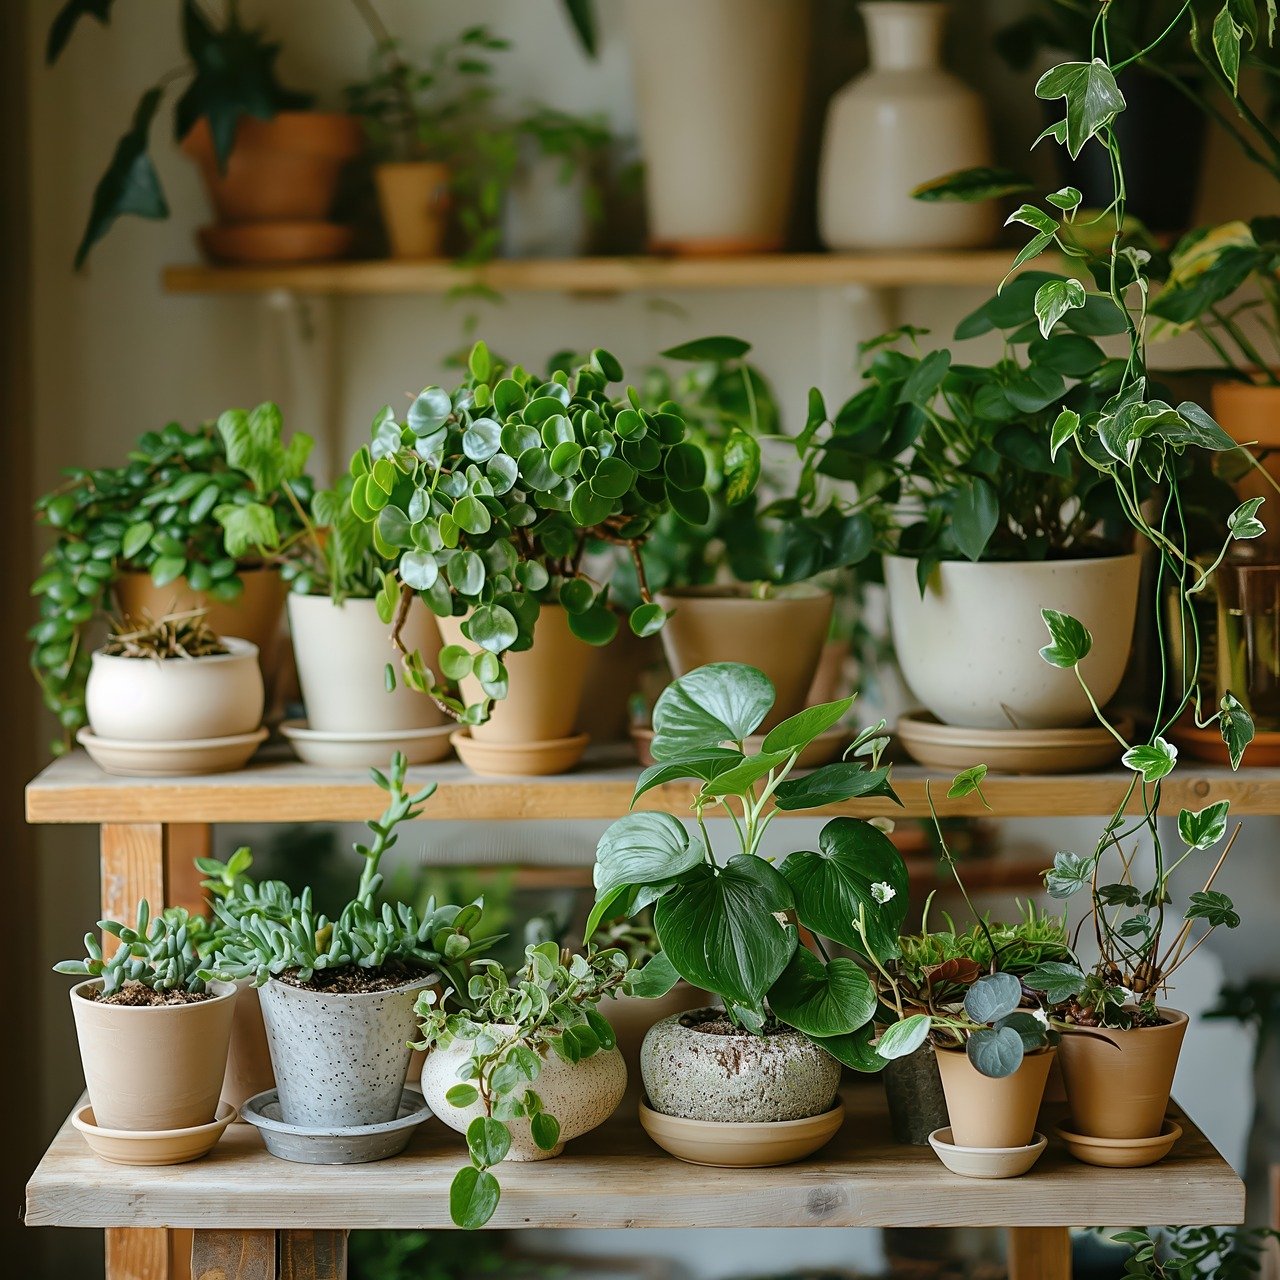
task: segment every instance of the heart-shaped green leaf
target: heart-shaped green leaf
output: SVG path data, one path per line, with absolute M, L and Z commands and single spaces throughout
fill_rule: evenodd
M 656 760 L 665 761 L 693 752 L 722 747 L 727 742 L 741 742 L 757 728 L 773 705 L 775 694 L 773 685 L 763 673 L 753 667 L 735 663 L 716 663 L 703 666 L 673 681 L 658 699 L 653 716 L 654 737 L 651 749 Z
M 811 1036 L 826 1037 L 847 1034 L 870 1022 L 877 1003 L 875 991 L 865 971 L 854 960 L 838 957 L 825 964 L 806 948 L 798 946 L 787 966 L 769 990 L 768 1002 L 775 1015 L 784 1022 Z

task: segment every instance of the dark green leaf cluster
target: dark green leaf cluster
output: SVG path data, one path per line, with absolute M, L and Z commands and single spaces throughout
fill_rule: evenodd
M 1124 1265 L 1124 1275 L 1138 1280 L 1197 1280 L 1210 1275 L 1216 1280 L 1252 1280 L 1261 1273 L 1264 1249 L 1280 1238 L 1280 1233 L 1268 1228 L 1173 1226 L 1162 1228 L 1134 1228 L 1108 1236 L 1112 1242 L 1128 1246 L 1131 1252 Z

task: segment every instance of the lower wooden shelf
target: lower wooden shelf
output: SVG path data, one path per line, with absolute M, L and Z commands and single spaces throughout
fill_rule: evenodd
M 1147 1169 L 1105 1170 L 1077 1163 L 1055 1138 L 1033 1172 L 1023 1178 L 993 1182 L 967 1180 L 947 1172 L 929 1149 L 893 1143 L 879 1085 L 857 1083 L 846 1088 L 847 1123 L 827 1148 L 800 1164 L 771 1169 L 727 1170 L 682 1164 L 656 1148 L 640 1129 L 633 1099 L 626 1100 L 612 1119 L 549 1162 L 503 1164 L 502 1199 L 491 1226 L 499 1228 L 1084 1226 L 1098 1224 L 1232 1224 L 1244 1220 L 1244 1185 L 1195 1125 L 1179 1115 L 1185 1133 L 1166 1160 Z M 466 1156 L 462 1137 L 434 1120 L 423 1126 L 405 1155 L 379 1163 L 338 1168 L 284 1163 L 266 1154 L 255 1129 L 234 1124 L 211 1155 L 190 1165 L 117 1169 L 96 1159 L 68 1121 L 60 1130 L 27 1186 L 25 1218 L 28 1225 L 247 1229 L 448 1228 L 448 1184 Z

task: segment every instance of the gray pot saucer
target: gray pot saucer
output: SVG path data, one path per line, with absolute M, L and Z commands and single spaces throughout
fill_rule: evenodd
M 433 1115 L 420 1091 L 407 1087 L 402 1092 L 398 1117 L 394 1120 L 377 1124 L 343 1127 L 313 1127 L 290 1125 L 283 1121 L 277 1089 L 266 1090 L 248 1099 L 241 1107 L 241 1120 L 258 1128 L 269 1153 L 279 1158 L 300 1163 L 333 1165 L 367 1163 L 397 1155 L 405 1149 L 416 1127 Z

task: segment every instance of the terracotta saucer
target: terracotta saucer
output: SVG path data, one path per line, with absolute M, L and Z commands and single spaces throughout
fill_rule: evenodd
M 957 1146 L 952 1140 L 952 1129 L 944 1126 L 929 1134 L 929 1143 L 945 1167 L 961 1176 L 978 1179 L 1005 1179 L 1023 1175 L 1031 1169 L 1047 1147 L 1047 1138 L 1039 1133 L 1034 1133 L 1032 1142 L 1028 1146 L 1009 1148 L 981 1148 Z
M 84 1137 L 87 1144 L 100 1158 L 116 1164 L 142 1166 L 158 1166 L 184 1163 L 204 1156 L 216 1145 L 225 1130 L 237 1117 L 237 1109 L 229 1103 L 219 1102 L 213 1122 L 203 1125 L 171 1130 L 143 1131 L 104 1129 L 96 1126 L 92 1106 L 86 1105 L 73 1112 L 72 1124 Z
M 212 260 L 233 264 L 256 265 L 324 261 L 341 258 L 350 250 L 354 237 L 353 228 L 333 223 L 297 221 L 230 224 L 201 227 L 198 232 L 200 247 Z
M 94 762 L 107 772 L 115 775 L 144 777 L 201 775 L 233 771 L 243 767 L 269 734 L 265 726 L 249 734 L 207 739 L 170 741 L 131 741 L 99 737 L 86 728 L 78 730 L 76 737 Z
M 644 1098 L 640 1100 L 639 1113 L 642 1126 L 652 1140 L 669 1153 L 686 1162 L 716 1167 L 760 1168 L 793 1163 L 819 1150 L 838 1132 L 845 1119 L 844 1104 L 838 1100 L 833 1107 L 817 1116 L 787 1121 L 744 1123 L 702 1121 L 667 1115 L 653 1110 Z
M 589 741 L 588 733 L 566 738 L 524 743 L 495 743 L 473 739 L 467 730 L 455 730 L 449 739 L 461 760 L 476 774 L 487 776 L 543 776 L 568 772 L 580 762 Z
M 1216 723 L 1205 728 L 1199 728 L 1192 722 L 1179 722 L 1169 731 L 1168 738 L 1185 755 L 1197 760 L 1230 766 L 1230 755 Z M 1264 767 L 1280 766 L 1280 732 L 1257 732 L 1245 750 L 1242 764 Z
M 928 767 L 958 771 L 981 762 L 994 772 L 1026 774 L 1058 774 L 1096 770 L 1113 764 L 1120 756 L 1123 748 L 1107 730 L 1098 725 L 1067 729 L 1028 730 L 1008 729 L 992 730 L 943 725 L 925 711 L 901 716 L 895 728 L 896 737 L 915 761 Z M 1119 732 L 1125 737 L 1133 730 L 1132 718 L 1118 717 L 1115 723 Z
M 1108 1139 L 1073 1133 L 1061 1126 L 1055 1128 L 1055 1134 L 1064 1141 L 1073 1157 L 1082 1162 L 1092 1165 L 1111 1168 L 1136 1168 L 1156 1163 L 1167 1155 L 1182 1134 L 1182 1128 L 1175 1122 L 1166 1118 L 1159 1134 L 1153 1137 L 1134 1139 Z
M 348 733 L 312 730 L 305 719 L 283 721 L 279 729 L 302 762 L 320 767 L 337 768 L 385 767 L 396 750 L 402 752 L 410 765 L 436 762 L 449 756 L 451 752 L 450 736 L 454 731 L 454 724 L 419 729 L 364 733 Z
M 800 754 L 796 767 L 802 769 L 815 768 L 835 760 L 852 739 L 852 735 L 845 729 L 836 727 L 821 734 L 810 742 Z M 646 767 L 654 763 L 651 747 L 654 734 L 652 728 L 646 725 L 634 725 L 630 730 L 640 763 Z M 744 748 L 749 755 L 762 752 L 765 735 L 755 734 L 748 737 L 744 742 Z
M 293 1162 L 330 1165 L 367 1163 L 397 1155 L 405 1149 L 416 1128 L 433 1116 L 420 1090 L 406 1087 L 402 1091 L 397 1119 L 378 1124 L 319 1128 L 287 1124 L 283 1119 L 276 1089 L 267 1090 L 248 1099 L 242 1106 L 242 1120 L 259 1129 L 268 1151 L 276 1157 Z

